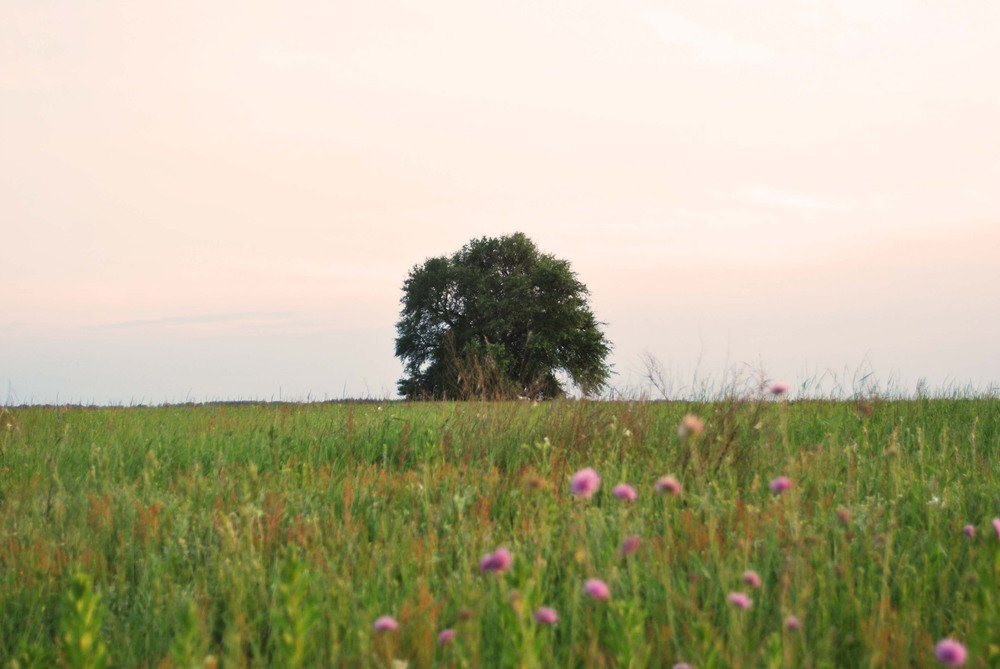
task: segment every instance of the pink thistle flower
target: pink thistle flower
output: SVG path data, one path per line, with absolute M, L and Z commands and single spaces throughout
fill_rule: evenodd
M 610 590 L 608 585 L 600 579 L 593 578 L 587 580 L 584 585 L 585 592 L 590 596 L 595 599 L 604 601 L 609 599 L 610 595 Z
M 685 662 L 678 662 L 680 663 L 675 663 L 672 667 L 672 669 L 692 669 L 692 667 L 689 663 Z
M 657 493 L 666 494 L 670 494 L 674 496 L 680 496 L 682 489 L 681 484 L 672 476 L 667 475 L 657 480 L 654 487 Z
M 969 538 L 973 538 L 975 534 L 975 526 L 971 524 L 964 525 L 963 531 L 964 535 Z
M 678 436 L 682 439 L 685 439 L 692 434 L 699 435 L 703 433 L 705 428 L 704 423 L 702 419 L 692 414 L 688 414 L 684 416 L 677 429 Z
M 849 510 L 842 507 L 838 508 L 836 512 L 841 521 L 843 525 L 848 526 L 850 523 L 851 518 Z
M 1000 537 L 1000 518 L 993 518 L 992 523 L 992 525 L 998 536 L 999 539 Z
M 372 626 L 374 630 L 379 632 L 388 631 L 395 631 L 399 629 L 399 624 L 397 620 L 391 616 L 381 616 L 375 620 Z
M 745 593 L 737 592 L 733 592 L 728 595 L 727 600 L 732 604 L 744 610 L 749 609 L 752 605 L 752 600 Z
M 748 570 L 743 573 L 742 578 L 744 583 L 754 588 L 759 588 L 762 582 L 761 578 L 757 572 L 753 570 Z
M 512 564 L 512 555 L 507 549 L 502 547 L 497 549 L 492 553 L 484 555 L 479 562 L 479 567 L 481 572 L 491 572 L 498 573 L 506 571 Z
M 439 645 L 445 646 L 451 643 L 454 639 L 456 635 L 456 630 L 448 628 L 442 631 L 438 636 L 437 640 Z
M 789 389 L 789 385 L 785 383 L 781 382 L 777 382 L 772 384 L 770 388 L 770 392 L 772 395 L 779 396 L 785 394 Z
M 799 618 L 793 615 L 789 615 L 785 620 L 785 628 L 792 631 L 801 629 L 801 622 Z
M 769 488 L 772 493 L 779 494 L 789 489 L 792 484 L 791 480 L 785 476 L 780 476 L 770 481 Z
M 553 625 L 557 623 L 559 618 L 558 614 L 553 608 L 547 607 L 539 607 L 534 613 L 533 617 L 536 622 L 540 624 Z
M 632 486 L 626 483 L 622 483 L 615 486 L 614 487 L 612 492 L 615 497 L 622 500 L 633 501 L 637 499 L 637 492 Z
M 624 539 L 620 549 L 621 556 L 627 556 L 635 552 L 641 546 L 641 538 L 637 535 L 630 535 Z
M 936 659 L 941 663 L 947 666 L 961 666 L 965 664 L 967 660 L 967 650 L 961 643 L 953 639 L 947 638 L 941 640 L 936 644 L 934 652 Z
M 572 477 L 570 487 L 572 494 L 585 498 L 589 498 L 596 492 L 600 485 L 601 479 L 595 470 L 591 468 L 584 468 L 575 473 Z

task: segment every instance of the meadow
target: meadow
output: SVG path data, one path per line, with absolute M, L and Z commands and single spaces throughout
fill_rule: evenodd
M 94 666 L 597 667 L 609 666 L 786 667 L 938 666 L 934 644 L 951 637 L 968 649 L 968 666 L 1000 666 L 1000 536 L 990 521 L 1000 514 L 1000 400 L 989 398 L 793 402 L 764 398 L 699 403 L 595 402 L 261 404 L 115 408 L 0 408 L 0 667 Z M 601 480 L 574 481 L 574 473 L 593 468 Z

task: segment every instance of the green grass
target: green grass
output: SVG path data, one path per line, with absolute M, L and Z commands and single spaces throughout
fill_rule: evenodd
M 949 635 L 968 645 L 971 666 L 1000 665 L 1000 542 L 989 521 L 1000 514 L 1000 402 L 994 398 L 916 401 L 651 403 L 473 403 L 202 406 L 88 409 L 23 408 L 0 410 L 0 666 L 100 666 L 102 648 L 110 666 L 389 666 L 395 658 L 417 666 L 668 666 L 683 660 L 697 666 L 931 666 L 935 641 Z M 590 501 L 571 497 L 567 479 L 586 465 L 599 471 L 604 485 Z M 514 566 L 505 574 L 479 574 L 478 559 L 500 545 L 514 552 Z M 676 427 L 688 411 L 705 418 L 706 433 L 681 442 Z M 652 494 L 654 481 L 671 473 L 685 486 L 679 499 Z M 591 576 L 609 582 L 609 602 L 589 601 L 581 586 Z M 538 606 L 553 606 L 561 617 L 553 628 L 538 626 L 530 617 Z M 625 480 L 640 490 L 637 502 L 616 501 L 610 487 Z M 370 625 L 381 614 L 399 619 L 398 633 L 374 633 Z M 726 603 L 731 591 L 748 591 L 755 603 L 745 612 Z M 623 559 L 618 546 L 631 533 L 643 537 L 640 551 Z M 752 567 L 763 577 L 763 587 L 749 592 L 740 575 Z M 776 497 L 766 483 L 782 473 L 795 484 Z M 444 627 L 458 630 L 454 644 L 439 648 L 435 638 Z M 783 620 L 792 613 L 803 620 L 802 630 L 786 631 Z M 961 533 L 966 522 L 977 526 L 972 540 Z

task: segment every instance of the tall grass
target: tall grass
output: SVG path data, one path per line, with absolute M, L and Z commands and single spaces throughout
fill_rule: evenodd
M 387 666 L 398 659 L 416 666 L 669 666 L 683 660 L 697 666 L 921 666 L 933 664 L 933 642 L 950 635 L 968 645 L 973 664 L 998 662 L 1000 541 L 989 520 L 1000 513 L 1000 401 L 989 399 L 921 399 L 909 401 L 732 401 L 701 403 L 594 402 L 258 405 L 88 409 L 18 408 L 3 413 L 0 431 L 0 656 L 7 666 L 100 666 L 102 648 L 111 666 Z M 604 485 L 589 501 L 570 496 L 567 481 L 575 470 L 589 466 L 600 472 Z M 504 574 L 479 573 L 478 558 L 500 546 L 510 548 L 515 562 Z M 676 426 L 689 411 L 705 419 L 706 432 L 681 440 Z M 685 487 L 680 497 L 654 495 L 653 484 L 663 474 L 674 474 Z M 593 576 L 612 587 L 608 602 L 592 601 L 581 588 Z M 561 619 L 552 628 L 533 622 L 532 612 L 541 605 L 555 608 Z M 610 487 L 628 481 L 640 492 L 634 503 L 613 498 Z M 385 614 L 399 619 L 398 632 L 374 632 L 371 622 Z M 726 602 L 731 591 L 748 591 L 754 606 L 744 611 Z M 775 496 L 766 483 L 778 474 L 792 478 L 792 489 Z M 629 534 L 643 538 L 638 552 L 622 557 L 620 543 Z M 740 579 L 746 568 L 760 572 L 762 587 L 750 590 Z M 455 642 L 442 647 L 435 640 L 443 628 L 456 629 Z M 803 620 L 800 630 L 785 629 L 788 614 Z M 971 540 L 961 530 L 969 522 L 977 527 Z

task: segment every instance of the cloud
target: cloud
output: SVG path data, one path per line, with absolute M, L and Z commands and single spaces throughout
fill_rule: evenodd
M 702 60 L 717 64 L 759 64 L 773 60 L 774 55 L 770 50 L 758 45 L 737 40 L 727 33 L 712 31 L 678 14 L 668 10 L 640 12 L 639 19 L 653 28 L 665 42 L 693 49 Z

